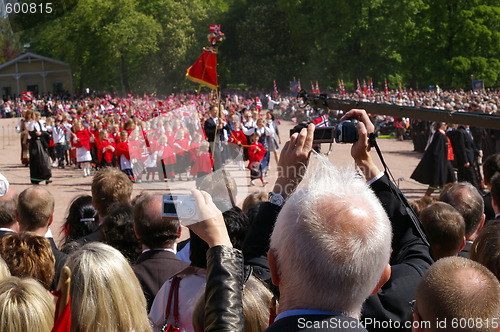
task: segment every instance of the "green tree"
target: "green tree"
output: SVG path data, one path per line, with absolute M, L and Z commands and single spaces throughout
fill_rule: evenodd
M 136 0 L 88 0 L 81 1 L 68 12 L 61 16 L 43 25 L 25 31 L 24 38 L 31 42 L 36 51 L 42 54 L 66 61 L 72 65 L 78 92 L 88 87 L 97 90 L 111 90 L 125 92 L 133 91 L 130 84 L 130 78 L 143 68 L 149 65 L 144 59 L 146 55 L 157 50 L 161 28 L 155 20 L 138 11 Z

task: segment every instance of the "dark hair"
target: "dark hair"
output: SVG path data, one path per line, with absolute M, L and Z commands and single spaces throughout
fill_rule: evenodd
M 223 215 L 227 230 L 233 247 L 242 250 L 244 240 L 249 226 L 249 221 L 247 216 L 240 208 L 236 206 L 222 213 Z M 198 237 L 195 233 L 190 230 L 190 255 L 191 265 L 202 268 L 206 268 L 206 253 L 209 248 L 205 241 Z M 218 202 L 218 207 L 222 203 Z
M 488 222 L 484 228 L 479 233 L 478 237 L 474 241 L 470 253 L 470 259 L 478 262 L 487 267 L 497 278 L 500 282 L 500 220 L 493 220 Z
M 474 186 L 467 182 L 461 182 L 454 184 L 449 188 L 441 193 L 440 200 L 453 206 L 463 217 L 465 224 L 465 232 L 466 238 L 476 232 L 481 222 L 484 211 L 484 202 L 482 197 Z
M 271 118 L 274 122 L 275 118 L 275 117 L 272 111 L 267 111 L 266 113 L 271 115 Z
M 483 166 L 484 179 L 486 184 L 491 184 L 491 180 L 495 173 L 500 172 L 500 153 L 496 153 L 496 154 L 491 155 L 484 161 Z
M 179 220 L 168 220 L 162 219 L 161 212 L 161 201 L 161 195 L 154 195 L 146 193 L 143 193 L 134 199 L 134 221 L 137 234 L 143 244 L 152 249 L 156 248 L 160 248 L 174 243 L 178 237 L 178 233 L 180 225 Z
M 104 220 L 100 228 L 100 232 L 99 237 L 100 241 L 109 245 L 120 251 L 130 262 L 134 262 L 139 256 L 141 252 L 141 245 L 135 235 L 134 230 L 133 210 L 131 204 L 115 203 L 109 209 L 109 214 Z
M 75 197 L 70 204 L 65 222 L 62 227 L 62 232 L 64 232 L 66 237 L 63 245 L 83 237 L 95 231 L 99 222 L 97 211 L 92 204 L 92 197 L 89 195 L 81 195 Z
M 4 227 L 8 228 L 13 225 L 16 221 L 15 215 L 17 207 L 17 195 L 9 199 L 0 200 L 0 227 Z
M 243 244 L 249 225 L 249 221 L 248 216 L 238 207 L 236 206 L 224 212 L 223 211 L 223 215 L 227 230 L 232 244 L 234 248 L 242 250 L 243 248 Z
M 457 210 L 447 203 L 441 202 L 437 202 L 422 210 L 419 216 L 429 240 L 434 256 L 435 260 L 447 256 L 455 256 L 459 251 L 460 247 L 463 243 L 465 234 L 465 224 L 462 216 Z

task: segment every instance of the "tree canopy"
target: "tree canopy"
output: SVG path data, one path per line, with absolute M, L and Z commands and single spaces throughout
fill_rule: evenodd
M 70 63 L 73 69 L 76 90 L 81 92 L 86 88 L 99 91 L 115 91 L 121 93 L 166 93 L 198 87 L 185 79 L 186 70 L 200 54 L 203 46 L 207 46 L 208 24 L 220 24 L 227 38 L 219 49 L 218 60 L 219 81 L 222 87 L 230 85 L 245 85 L 252 88 L 270 90 L 275 79 L 280 89 L 286 89 L 293 78 L 300 78 L 302 82 L 319 81 L 321 87 L 335 89 L 337 80 L 342 78 L 349 88 L 355 81 L 372 78 L 380 88 L 386 78 L 399 80 L 406 86 L 421 89 L 434 84 L 447 88 L 469 88 L 471 79 L 484 79 L 486 87 L 498 87 L 500 83 L 500 5 L 497 0 L 350 0 L 147 0 L 61 0 L 54 4 L 53 13 L 18 14 L 10 16 L 11 26 L 22 44 L 29 43 L 33 52 Z M 0 42 L 10 52 L 4 52 L 3 60 L 16 54 L 12 50 L 12 35 L 2 30 Z M 23 0 L 22 2 L 41 4 L 42 0 Z

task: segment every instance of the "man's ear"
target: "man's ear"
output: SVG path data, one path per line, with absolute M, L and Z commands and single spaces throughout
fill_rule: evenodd
M 484 226 L 485 221 L 486 217 L 487 216 L 483 213 L 481 221 L 478 227 L 478 231 L 477 229 L 478 233 Z
M 385 283 L 390 279 L 391 275 L 391 267 L 389 263 L 388 262 L 384 270 L 383 271 L 381 276 L 375 288 L 372 292 L 371 295 L 372 295 L 376 294 Z
M 462 244 L 461 244 L 459 249 L 458 252 L 461 252 L 466 245 L 466 239 L 464 235 L 463 240 Z
M 137 239 L 140 239 L 140 237 L 137 231 L 135 223 L 134 222 L 133 229 L 134 233 Z
M 54 219 L 55 212 L 53 212 L 53 213 L 50 217 L 48 222 L 48 226 L 50 226 L 52 223 Z
M 178 240 L 181 236 L 182 232 L 182 227 L 179 226 L 177 233 L 177 238 Z
M 278 287 L 280 282 L 280 275 L 279 266 L 275 249 L 271 248 L 268 252 L 267 256 L 270 269 L 271 277 L 272 284 Z

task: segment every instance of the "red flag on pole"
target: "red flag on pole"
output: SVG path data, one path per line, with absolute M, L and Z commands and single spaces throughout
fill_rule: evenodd
M 356 92 L 358 95 L 361 94 L 361 89 L 359 79 L 357 79 L 357 87 Z
M 365 94 L 367 94 L 367 89 L 368 91 L 367 85 L 365 80 L 363 80 L 363 94 L 367 95 Z
M 217 65 L 217 57 L 216 53 L 205 50 L 203 50 L 202 54 L 192 66 L 188 68 L 186 75 L 187 78 L 192 81 L 206 86 L 212 89 L 217 89 L 218 83 L 216 67 Z

